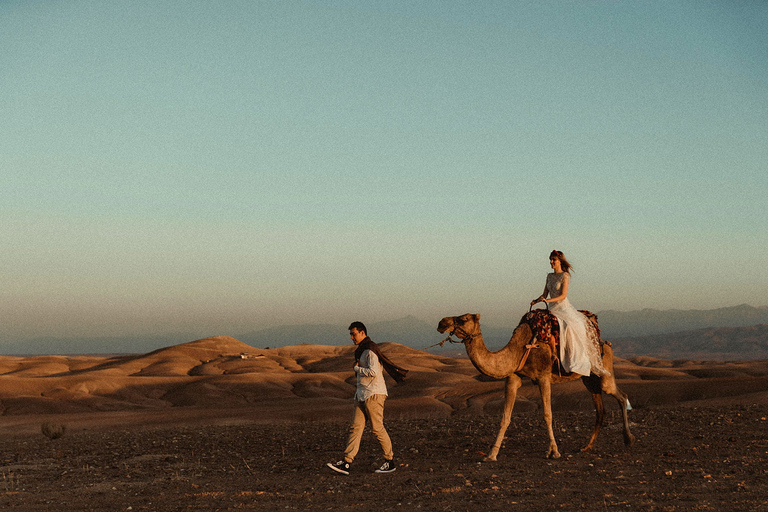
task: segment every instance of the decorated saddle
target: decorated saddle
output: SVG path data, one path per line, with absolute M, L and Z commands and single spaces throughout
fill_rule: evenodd
M 552 335 L 555 339 L 555 343 L 559 348 L 560 340 L 560 332 L 559 323 L 557 317 L 548 310 L 540 309 L 533 310 L 525 314 L 521 319 L 520 324 L 527 323 L 532 330 L 535 337 L 540 341 L 547 342 Z M 578 310 L 584 314 L 594 327 L 601 346 L 605 343 L 601 337 L 600 331 L 597 320 L 597 315 L 587 310 Z

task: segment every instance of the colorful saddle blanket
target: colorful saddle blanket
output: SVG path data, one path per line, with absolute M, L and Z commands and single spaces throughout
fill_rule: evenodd
M 521 319 L 520 324 L 527 323 L 531 328 L 535 337 L 542 342 L 547 342 L 551 336 L 554 336 L 556 345 L 560 345 L 560 331 L 558 319 L 549 311 L 542 308 L 537 310 L 533 310 L 525 314 Z M 587 310 L 578 310 L 584 314 L 594 327 L 601 345 L 604 343 L 601 337 L 600 331 L 597 320 L 597 315 Z

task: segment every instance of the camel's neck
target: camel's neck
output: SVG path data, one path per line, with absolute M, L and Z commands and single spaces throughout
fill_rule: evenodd
M 524 351 L 524 347 L 531 337 L 530 328 L 525 324 L 521 324 L 514 332 L 510 342 L 500 350 L 493 352 L 486 347 L 481 333 L 465 343 L 466 349 L 469 357 L 474 366 L 482 373 L 493 378 L 505 378 L 514 372 L 521 360 Z

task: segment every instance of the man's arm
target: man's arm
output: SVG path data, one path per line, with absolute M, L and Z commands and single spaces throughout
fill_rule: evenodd
M 367 349 L 361 356 L 359 364 L 355 368 L 356 373 L 368 377 L 375 377 L 380 372 L 380 366 L 377 355 L 373 352 Z

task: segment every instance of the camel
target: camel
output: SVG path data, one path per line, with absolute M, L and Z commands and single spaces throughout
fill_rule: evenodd
M 605 416 L 602 392 L 611 395 L 619 402 L 623 415 L 623 436 L 626 445 L 631 445 L 635 440 L 629 429 L 628 411 L 629 401 L 626 394 L 619 389 L 614 378 L 613 351 L 609 343 L 604 344 L 603 366 L 611 374 L 600 377 L 593 374 L 585 377 L 577 374 L 559 375 L 552 371 L 551 349 L 546 341 L 537 344 L 531 327 L 524 321 L 516 328 L 508 344 L 496 352 L 489 351 L 484 343 L 480 327 L 480 314 L 467 314 L 457 317 L 446 317 L 441 320 L 437 329 L 441 333 L 449 332 L 449 340 L 455 334 L 465 346 L 469 357 L 474 366 L 483 374 L 493 378 L 505 379 L 505 403 L 499 431 L 493 446 L 485 461 L 496 461 L 504 436 L 509 425 L 517 393 L 522 383 L 522 376 L 528 377 L 539 386 L 549 439 L 548 458 L 560 458 L 560 454 L 552 428 L 551 395 L 551 384 L 572 381 L 580 378 L 592 396 L 596 414 L 595 426 L 588 444 L 581 450 L 585 452 L 592 450 Z M 529 350 L 526 358 L 526 346 L 537 345 L 536 350 Z

